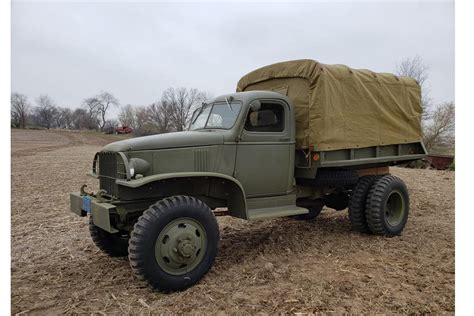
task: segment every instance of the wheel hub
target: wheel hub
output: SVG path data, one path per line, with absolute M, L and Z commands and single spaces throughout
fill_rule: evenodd
M 179 275 L 183 274 L 191 270 L 201 262 L 204 254 L 207 242 L 205 231 L 201 224 L 195 220 L 190 218 L 181 218 L 173 221 L 166 225 L 157 238 L 155 246 L 155 258 L 162 269 L 170 274 Z
M 403 198 L 400 192 L 394 190 L 389 196 L 387 202 L 385 206 L 385 213 L 386 219 L 389 225 L 393 226 L 397 226 L 402 221 L 405 211 L 405 207 Z
M 189 239 L 185 239 L 178 242 L 178 254 L 185 258 L 190 258 L 194 252 L 195 252 L 196 248 L 195 244 L 192 242 L 190 238 Z

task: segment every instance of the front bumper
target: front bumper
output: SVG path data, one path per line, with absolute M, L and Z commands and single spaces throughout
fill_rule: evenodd
M 82 195 L 79 193 L 70 193 L 70 208 L 72 212 L 79 216 L 85 216 L 89 213 L 83 209 L 83 204 L 84 198 L 90 199 L 90 213 L 93 219 L 94 224 L 100 228 L 110 233 L 115 233 L 119 231 L 112 226 L 110 219 L 110 213 L 116 213 L 116 206 L 112 204 L 104 202 L 99 202 L 94 196 L 88 195 Z

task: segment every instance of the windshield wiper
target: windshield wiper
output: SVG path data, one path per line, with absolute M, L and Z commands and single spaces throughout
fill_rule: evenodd
M 231 112 L 235 113 L 234 112 L 226 96 L 225 99 L 225 100 L 228 106 L 231 111 Z
M 205 106 L 207 105 L 207 104 L 203 102 L 201 107 L 199 111 L 199 112 L 191 123 L 192 124 L 194 124 L 197 119 L 203 111 Z

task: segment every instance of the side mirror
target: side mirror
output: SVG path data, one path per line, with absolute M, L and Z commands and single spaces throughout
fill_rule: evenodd
M 250 109 L 255 112 L 260 110 L 261 106 L 261 104 L 259 100 L 255 100 L 250 103 Z

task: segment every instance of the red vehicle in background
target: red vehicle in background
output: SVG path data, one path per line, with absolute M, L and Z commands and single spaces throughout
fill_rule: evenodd
M 114 134 L 128 134 L 132 132 L 134 130 L 130 127 L 126 126 L 121 126 L 123 127 L 116 127 L 114 130 Z

